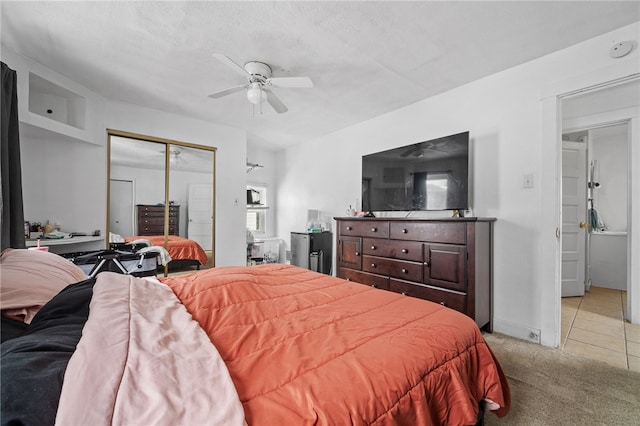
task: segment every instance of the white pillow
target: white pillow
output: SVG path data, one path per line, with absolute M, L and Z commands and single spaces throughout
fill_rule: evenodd
M 68 285 L 86 280 L 88 276 L 77 266 L 70 261 L 59 255 L 48 252 L 35 250 L 6 248 L 0 255 L 0 308 L 4 316 L 18 317 L 28 324 L 39 309 Z

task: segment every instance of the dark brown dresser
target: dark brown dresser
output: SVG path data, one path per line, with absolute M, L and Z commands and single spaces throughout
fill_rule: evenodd
M 159 205 L 137 205 L 137 222 L 138 230 L 137 234 L 141 236 L 148 235 L 164 235 L 164 224 L 165 206 Z M 179 205 L 169 205 L 169 235 L 179 235 Z
M 492 332 L 492 250 L 493 218 L 454 218 L 433 220 L 397 218 L 351 218 L 334 218 L 337 222 L 337 276 L 356 282 L 399 293 L 432 301 L 459 311 L 473 318 L 479 327 Z

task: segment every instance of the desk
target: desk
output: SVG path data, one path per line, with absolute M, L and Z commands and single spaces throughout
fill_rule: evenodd
M 59 254 L 83 251 L 91 251 L 103 249 L 106 247 L 105 238 L 104 236 L 74 236 L 76 237 L 57 239 L 40 239 L 40 246 L 45 246 L 50 247 L 50 252 Z M 37 239 L 27 239 L 25 242 L 27 248 L 37 246 Z
M 104 236 L 76 236 L 76 237 L 57 239 L 46 239 L 44 238 L 40 239 L 40 245 L 43 246 L 66 245 L 85 243 L 99 241 L 104 241 Z M 37 239 L 26 239 L 26 247 L 37 247 Z

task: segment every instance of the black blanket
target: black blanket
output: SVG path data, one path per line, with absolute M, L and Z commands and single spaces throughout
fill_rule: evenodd
M 1 401 L 1 425 L 54 425 L 65 369 L 80 339 L 83 327 L 88 317 L 95 279 L 90 279 L 65 288 L 38 312 L 29 326 L 19 336 L 3 342 L 1 346 L 0 375 L 2 379 L 0 395 Z

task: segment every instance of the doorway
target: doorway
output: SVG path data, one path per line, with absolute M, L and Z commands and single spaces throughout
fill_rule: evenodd
M 134 202 L 135 198 L 134 193 L 134 184 L 133 180 L 119 179 L 110 179 L 110 198 L 111 208 L 110 213 L 109 232 L 120 235 L 134 235 Z
M 580 159 L 580 168 L 585 176 L 579 186 L 581 195 L 586 202 L 586 207 L 579 206 L 579 215 L 584 220 L 567 222 L 572 217 L 565 208 L 566 186 L 562 184 L 562 216 L 561 267 L 562 287 L 560 348 L 569 352 L 628 368 L 625 331 L 629 325 L 631 300 L 627 297 L 634 291 L 631 266 L 632 238 L 628 231 L 632 229 L 632 170 L 639 165 L 634 156 L 633 121 L 637 123 L 638 91 L 640 86 L 637 80 L 610 86 L 575 96 L 560 99 L 563 148 L 561 167 L 563 182 L 567 167 L 564 149 L 567 143 L 587 150 L 586 161 Z M 574 270 L 567 267 L 565 226 L 586 231 L 578 239 L 578 245 L 584 245 L 578 267 L 584 278 L 577 286 L 578 291 L 565 292 L 565 279 Z M 603 250 L 601 244 L 616 243 L 620 248 L 608 247 Z M 607 183 L 600 182 L 606 178 Z

